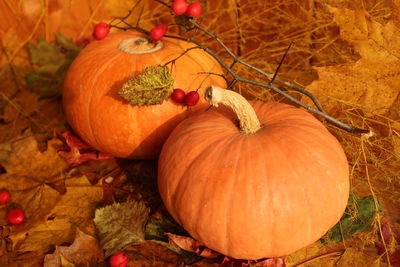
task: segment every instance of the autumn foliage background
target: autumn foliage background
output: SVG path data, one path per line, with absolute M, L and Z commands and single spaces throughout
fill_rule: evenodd
M 393 255 L 400 253 L 397 244 L 400 234 L 400 16 L 400 2 L 396 0 L 307 0 L 270 1 L 258 0 L 201 1 L 207 8 L 199 22 L 217 35 L 242 59 L 268 72 L 273 73 L 287 46 L 293 41 L 292 47 L 279 75 L 280 78 L 301 85 L 316 95 L 328 114 L 349 124 L 372 130 L 368 135 L 351 134 L 327 124 L 328 129 L 338 138 L 344 147 L 350 164 L 352 190 L 361 195 L 372 195 L 377 206 L 381 205 L 382 211 L 375 216 L 374 223 L 367 230 L 339 243 L 325 244 L 317 243 L 288 257 L 287 262 L 290 267 L 321 255 L 327 256 L 310 261 L 308 266 L 386 266 L 387 258 L 392 259 L 392 264 L 400 264 Z M 55 258 L 65 266 L 89 265 L 101 261 L 104 257 L 95 239 L 96 231 L 93 221 L 95 209 L 118 200 L 137 199 L 145 200 L 152 209 L 152 216 L 157 216 L 160 203 L 155 186 L 154 162 L 111 160 L 86 163 L 77 167 L 68 166 L 55 150 L 64 145 L 56 133 L 62 132 L 66 122 L 61 108 L 60 86 L 51 87 L 50 94 L 41 89 L 40 83 L 33 86 L 24 77 L 41 67 L 30 55 L 29 44 L 38 44 L 39 35 L 47 42 L 55 42 L 57 33 L 78 42 L 90 37 L 94 24 L 125 16 L 136 0 L 26 0 L 20 1 L 2 0 L 0 6 L 0 187 L 8 188 L 13 193 L 13 203 L 27 212 L 27 222 L 19 226 L 9 226 L 5 220 L 6 208 L 0 208 L 0 266 L 41 266 L 45 257 L 50 262 Z M 148 266 L 178 266 L 183 259 L 159 244 L 145 242 L 128 250 L 132 267 L 139 263 Z M 173 23 L 173 19 L 166 8 L 150 0 L 142 0 L 128 21 L 136 23 L 141 9 L 140 26 L 148 30 L 159 23 Z M 235 88 L 248 98 L 288 102 L 283 97 L 265 89 L 239 84 Z M 215 51 L 227 62 L 231 60 L 213 40 L 198 33 L 189 33 Z M 234 68 L 242 75 L 254 79 L 263 78 L 238 65 Z M 295 92 L 290 93 L 310 105 L 310 100 Z M 192 265 L 201 266 L 214 266 L 211 262 L 201 261 Z M 115 178 L 110 185 L 104 181 L 109 177 Z M 181 34 L 180 29 L 174 28 L 175 33 Z

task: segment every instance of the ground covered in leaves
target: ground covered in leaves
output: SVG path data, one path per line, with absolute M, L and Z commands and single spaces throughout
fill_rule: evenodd
M 92 150 L 70 135 L 61 104 L 61 88 L 66 69 L 85 44 L 91 41 L 92 26 L 96 23 L 125 15 L 136 1 L 87 0 L 79 1 L 21 1 L 19 5 L 9 0 L 0 1 L 0 189 L 7 188 L 12 194 L 12 201 L 9 205 L 0 207 L 0 266 L 107 266 L 106 258 L 119 250 L 125 250 L 130 258 L 129 266 L 246 266 L 246 262 L 231 261 L 210 252 L 186 239 L 175 238 L 175 242 L 169 242 L 169 238 L 186 236 L 185 232 L 175 224 L 164 210 L 156 188 L 156 162 L 115 159 Z M 218 35 L 240 58 L 269 72 L 273 72 L 289 43 L 294 42 L 279 77 L 299 84 L 316 95 L 328 114 L 348 123 L 372 130 L 370 135 L 352 135 L 327 124 L 328 129 L 342 142 L 350 163 L 352 191 L 346 212 L 340 223 L 330 230 L 322 240 L 283 259 L 267 262 L 265 266 L 386 266 L 389 260 L 393 266 L 400 266 L 399 248 L 400 236 L 400 67 L 400 4 L 395 1 L 328 1 L 295 1 L 230 0 L 226 1 L 201 1 L 207 8 L 201 23 Z M 155 1 L 143 0 L 130 20 L 134 23 L 141 13 L 141 27 L 148 29 L 161 22 L 172 23 L 170 14 Z M 260 88 L 239 84 L 236 89 L 248 97 L 265 100 L 286 101 L 280 96 Z M 26 221 L 20 225 L 9 225 L 5 219 L 7 209 L 22 208 L 26 214 Z M 188 32 L 196 35 L 201 42 L 213 49 L 225 60 L 230 59 L 214 41 L 197 33 Z M 243 76 L 258 77 L 242 66 L 236 65 L 235 70 Z M 307 99 L 295 92 L 290 93 L 308 104 Z M 182 250 L 177 244 L 192 248 L 192 252 Z

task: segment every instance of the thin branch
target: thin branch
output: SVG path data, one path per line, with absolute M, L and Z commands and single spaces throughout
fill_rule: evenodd
M 273 76 L 272 74 L 267 73 L 260 69 L 242 60 L 235 55 L 223 42 L 218 36 L 210 32 L 206 29 L 204 28 L 195 21 L 193 19 L 189 21 L 194 25 L 194 26 L 202 31 L 217 41 L 231 57 L 235 59 L 235 63 L 237 62 L 263 75 L 272 80 Z M 311 99 L 316 106 L 320 111 L 324 112 L 322 107 L 321 105 L 315 97 L 309 92 L 300 87 L 278 79 L 274 79 L 279 83 L 282 84 L 294 90 L 302 93 Z
M 200 46 L 193 46 L 195 47 L 191 47 L 187 49 L 174 59 L 171 60 L 163 64 L 163 66 L 167 66 L 169 64 L 174 63 L 180 58 L 192 50 L 197 49 L 204 49 Z
M 335 257 L 342 256 L 344 252 L 343 250 L 338 250 L 340 251 L 336 251 L 320 255 L 304 261 L 293 266 L 294 267 L 298 267 L 302 266 L 306 264 L 308 264 L 316 260 L 317 260 L 328 257 Z
M 280 69 L 283 63 L 283 62 L 287 55 L 293 43 L 291 42 L 290 44 L 285 51 L 285 52 L 279 63 L 271 80 L 270 82 L 271 86 L 275 80 Z
M 369 130 L 358 128 L 344 123 L 326 114 L 317 100 L 311 93 L 302 88 L 288 82 L 282 81 L 273 77 L 274 76 L 240 59 L 230 50 L 218 36 L 210 32 L 197 23 L 194 19 L 188 17 L 189 22 L 196 28 L 217 41 L 223 48 L 233 59 L 233 63 L 229 66 L 214 52 L 209 48 L 204 46 L 197 41 L 191 38 L 185 38 L 180 36 L 170 35 L 165 35 L 164 38 L 171 38 L 181 40 L 195 44 L 196 46 L 187 49 L 178 57 L 164 64 L 165 65 L 173 63 L 173 66 L 178 59 L 190 51 L 196 49 L 202 49 L 216 60 L 227 72 L 233 79 L 229 84 L 228 89 L 232 88 L 237 82 L 241 82 L 269 89 L 283 96 L 299 106 L 317 115 L 322 117 L 335 126 L 351 133 L 368 133 Z M 237 62 L 261 74 L 266 77 L 271 81 L 275 81 L 291 89 L 299 92 L 307 96 L 311 99 L 318 109 L 313 108 L 303 103 L 287 93 L 279 89 L 272 84 L 248 79 L 240 77 L 237 73 L 232 70 L 232 68 Z M 148 35 L 150 33 L 138 26 L 134 27 L 130 25 L 129 28 Z M 161 0 L 153 0 L 169 8 L 171 6 Z M 125 30 L 128 29 L 113 24 L 113 27 Z
M 313 108 L 305 104 L 283 91 L 268 83 L 264 83 L 248 79 L 243 78 L 239 76 L 220 58 L 210 49 L 202 45 L 194 40 L 185 38 L 178 36 L 169 35 L 165 35 L 165 37 L 170 38 L 182 40 L 196 44 L 198 48 L 202 49 L 210 55 L 220 63 L 222 67 L 226 69 L 229 74 L 233 77 L 233 84 L 237 82 L 242 82 L 270 89 L 283 96 L 298 105 L 313 113 L 322 117 L 332 124 L 338 127 L 351 133 L 368 133 L 370 130 L 363 129 L 356 127 L 348 125 L 328 115 L 322 111 Z M 228 87 L 231 88 L 232 84 Z M 235 58 L 237 56 L 233 55 Z
M 169 8 L 172 7 L 170 5 L 160 0 L 154 0 L 154 1 L 159 3 Z

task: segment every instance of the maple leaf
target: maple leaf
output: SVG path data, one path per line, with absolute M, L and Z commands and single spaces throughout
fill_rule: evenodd
M 101 246 L 106 250 L 106 255 L 107 257 L 121 250 L 130 245 L 140 243 L 144 241 L 145 231 L 144 231 L 150 210 L 143 202 L 132 201 L 121 203 L 116 203 L 96 210 L 94 221 L 97 228 Z
M 95 233 L 95 228 L 92 219 L 97 204 L 101 201 L 103 196 L 101 187 L 92 186 L 85 176 L 70 176 L 67 170 L 68 166 L 56 153 L 56 148 L 62 144 L 57 138 L 49 141 L 48 149 L 43 152 L 39 152 L 34 135 L 18 138 L 8 143 L 0 144 L 0 164 L 4 169 L 4 173 L 0 175 L 0 187 L 8 189 L 12 195 L 12 205 L 23 209 L 26 215 L 25 222 L 19 225 L 4 227 L 9 230 L 8 238 L 12 245 L 12 251 L 15 255 L 35 251 L 39 254 L 48 251 L 52 246 L 72 241 L 76 225 L 90 233 Z M 6 225 L 5 216 L 6 209 L 0 209 L 0 225 Z
M 97 242 L 97 239 L 90 235 L 88 235 L 78 229 L 77 229 L 75 238 L 73 243 L 69 246 L 57 246 L 55 251 L 51 254 L 46 255 L 44 262 L 44 267 L 61 267 L 63 258 L 69 262 L 75 265 L 90 266 L 98 266 L 98 263 L 104 261 L 104 253 Z
M 24 232 L 44 220 L 58 202 L 62 195 L 66 190 L 63 177 L 64 172 L 68 166 L 55 152 L 54 145 L 59 145 L 60 141 L 54 139 L 49 142 L 50 146 L 48 150 L 42 153 L 37 148 L 36 140 L 32 135 L 27 137 L 21 137 L 4 144 L 0 144 L 0 164 L 6 169 L 6 174 L 0 175 L 0 188 L 7 188 L 11 193 L 13 197 L 13 202 L 18 204 L 19 207 L 24 209 L 26 216 L 25 223 L 13 227 L 16 232 Z M 4 218 L 0 218 L 0 225 L 7 225 Z
M 315 68 L 318 73 L 319 79 L 310 84 L 306 89 L 311 92 L 324 104 L 325 108 L 328 112 L 333 109 L 337 101 L 341 102 L 361 108 L 367 115 L 379 115 L 387 113 L 391 107 L 399 97 L 400 87 L 398 86 L 400 83 L 400 29 L 396 27 L 393 21 L 390 21 L 384 25 L 372 20 L 365 10 L 354 10 L 334 8 L 329 8 L 334 16 L 334 20 L 340 28 L 340 37 L 354 46 L 354 50 L 362 56 L 357 62 L 340 65 Z M 303 101 L 307 101 L 305 97 Z

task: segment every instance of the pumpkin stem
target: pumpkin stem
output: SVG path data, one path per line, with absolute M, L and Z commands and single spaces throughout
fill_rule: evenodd
M 252 134 L 256 132 L 261 129 L 261 124 L 253 108 L 250 104 L 244 97 L 239 94 L 235 92 L 230 90 L 226 90 L 216 86 L 211 86 L 206 89 L 205 94 L 205 99 L 213 106 L 218 107 L 219 103 L 229 107 L 234 111 L 240 122 L 240 129 L 243 134 Z
M 133 37 L 122 41 L 119 43 L 118 48 L 119 49 L 124 52 L 130 54 L 145 54 L 155 52 L 163 48 L 163 42 L 160 40 L 156 42 L 150 41 L 147 37 L 141 36 L 136 36 L 138 37 Z

